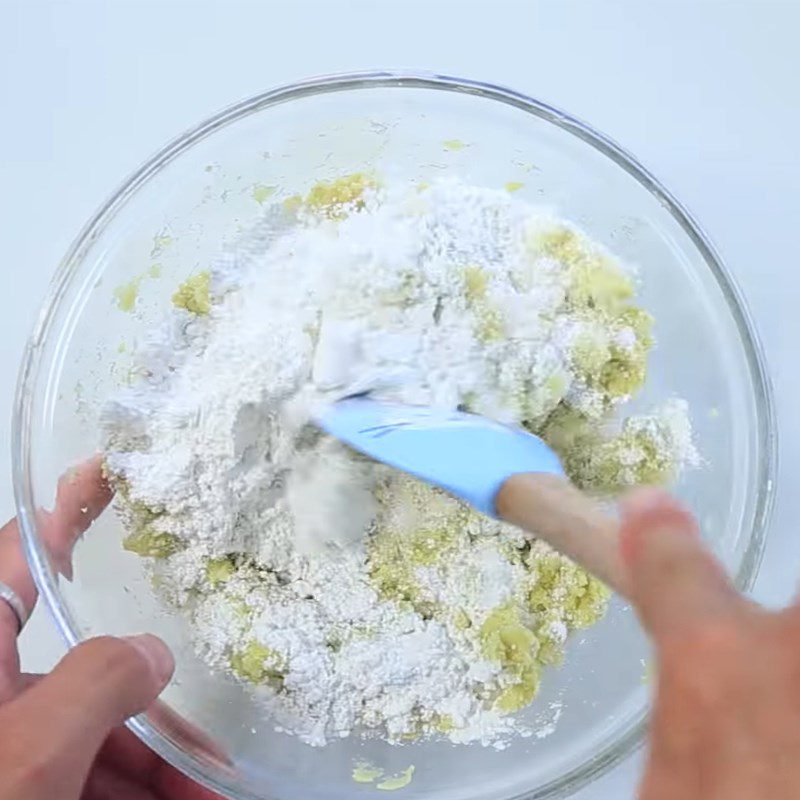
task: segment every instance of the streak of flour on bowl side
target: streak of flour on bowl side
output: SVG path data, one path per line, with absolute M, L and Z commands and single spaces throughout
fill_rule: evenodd
M 623 418 L 619 411 L 644 382 L 653 321 L 634 303 L 635 275 L 573 225 L 508 193 L 445 180 L 426 187 L 383 186 L 369 176 L 356 175 L 314 187 L 306 197 L 273 203 L 233 247 L 175 291 L 173 311 L 136 354 L 142 378 L 109 399 L 104 412 L 106 464 L 118 488 L 118 508 L 129 532 L 125 547 L 148 559 L 158 593 L 186 614 L 201 657 L 249 685 L 277 727 L 315 745 L 355 733 L 379 735 L 394 743 L 432 736 L 504 747 L 514 735 L 548 735 L 561 713 L 557 702 L 532 726 L 513 714 L 534 700 L 545 667 L 560 664 L 569 632 L 596 622 L 604 613 L 609 593 L 599 582 L 540 542 L 527 540 L 514 528 L 479 515 L 443 493 L 356 455 L 308 424 L 313 405 L 366 389 L 385 399 L 466 409 L 530 428 L 557 448 L 573 481 L 606 495 L 639 483 L 666 482 L 696 460 L 686 404 L 674 399 L 646 415 Z

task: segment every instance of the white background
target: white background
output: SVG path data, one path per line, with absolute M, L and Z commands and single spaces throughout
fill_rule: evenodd
M 800 423 L 800 383 L 797 372 L 800 343 L 800 91 L 800 0 L 485 0 L 401 0 L 283 0 L 236 1 L 0 0 L 0 272 L 4 302 L 0 327 L 0 516 L 14 513 L 8 463 L 11 400 L 20 352 L 50 275 L 79 227 L 121 179 L 168 139 L 220 107 L 274 85 L 310 75 L 371 67 L 415 67 L 505 84 L 557 105 L 588 121 L 629 148 L 699 217 L 743 288 L 765 344 L 775 386 L 781 430 L 781 469 L 778 504 L 757 595 L 772 604 L 789 598 L 800 574 Z M 61 651 L 46 615 L 38 614 L 23 639 L 23 657 L 27 668 L 45 669 Z M 636 768 L 629 763 L 581 794 L 581 800 L 632 797 Z

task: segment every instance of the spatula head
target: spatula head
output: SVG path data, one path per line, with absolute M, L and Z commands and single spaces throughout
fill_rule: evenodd
M 541 439 L 519 428 L 503 425 L 477 415 L 425 407 L 386 403 L 365 396 L 346 399 L 322 408 L 316 413 L 316 421 L 322 429 L 359 452 L 442 488 L 489 516 L 496 516 L 495 496 L 505 481 L 513 474 L 530 472 L 563 475 L 563 470 L 557 456 Z

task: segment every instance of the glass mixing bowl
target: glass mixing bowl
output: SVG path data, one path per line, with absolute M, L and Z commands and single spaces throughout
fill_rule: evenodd
M 431 742 L 395 746 L 349 737 L 317 750 L 274 730 L 236 681 L 213 673 L 193 654 L 185 621 L 156 602 L 141 560 L 121 549 L 122 527 L 113 512 L 105 512 L 76 550 L 74 583 L 64 582 L 51 570 L 34 511 L 51 502 L 59 475 L 98 446 L 98 413 L 103 401 L 127 376 L 131 343 L 161 319 L 173 289 L 259 211 L 259 201 L 305 192 L 314 182 L 366 169 L 396 180 L 421 181 L 453 174 L 478 185 L 500 187 L 515 181 L 522 197 L 553 207 L 641 270 L 641 301 L 655 316 L 657 341 L 646 386 L 633 407 L 645 407 L 674 394 L 688 399 L 704 466 L 686 475 L 675 490 L 698 513 L 706 536 L 744 590 L 751 586 L 758 568 L 773 494 L 776 437 L 769 386 L 759 345 L 736 288 L 699 226 L 653 177 L 612 141 L 562 112 L 513 91 L 471 81 L 416 73 L 375 72 L 317 79 L 266 92 L 215 115 L 176 139 L 134 173 L 88 223 L 62 262 L 24 356 L 17 393 L 13 442 L 13 474 L 20 522 L 31 569 L 59 630 L 71 646 L 91 635 L 151 631 L 162 636 L 176 652 L 178 671 L 157 709 L 129 723 L 142 740 L 184 772 L 229 798 L 366 798 L 384 793 L 352 781 L 353 760 L 360 757 L 395 773 L 414 763 L 417 771 L 404 796 L 451 800 L 564 797 L 626 756 L 642 739 L 649 690 L 643 677 L 649 649 L 630 607 L 616 599 L 603 622 L 571 639 L 564 667 L 546 672 L 540 697 L 523 714 L 543 721 L 560 702 L 562 713 L 550 736 L 517 740 L 505 750 Z M 135 293 L 139 293 L 133 314 L 119 310 Z

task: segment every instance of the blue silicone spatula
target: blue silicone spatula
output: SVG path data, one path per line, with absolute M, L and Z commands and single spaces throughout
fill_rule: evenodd
M 575 561 L 620 593 L 626 595 L 626 581 L 619 555 L 617 523 L 567 480 L 557 455 L 539 438 L 519 428 L 503 425 L 474 414 L 382 402 L 365 395 L 345 399 L 317 410 L 317 425 L 355 450 L 441 488 L 463 500 L 482 513 L 505 520 L 535 535 Z

